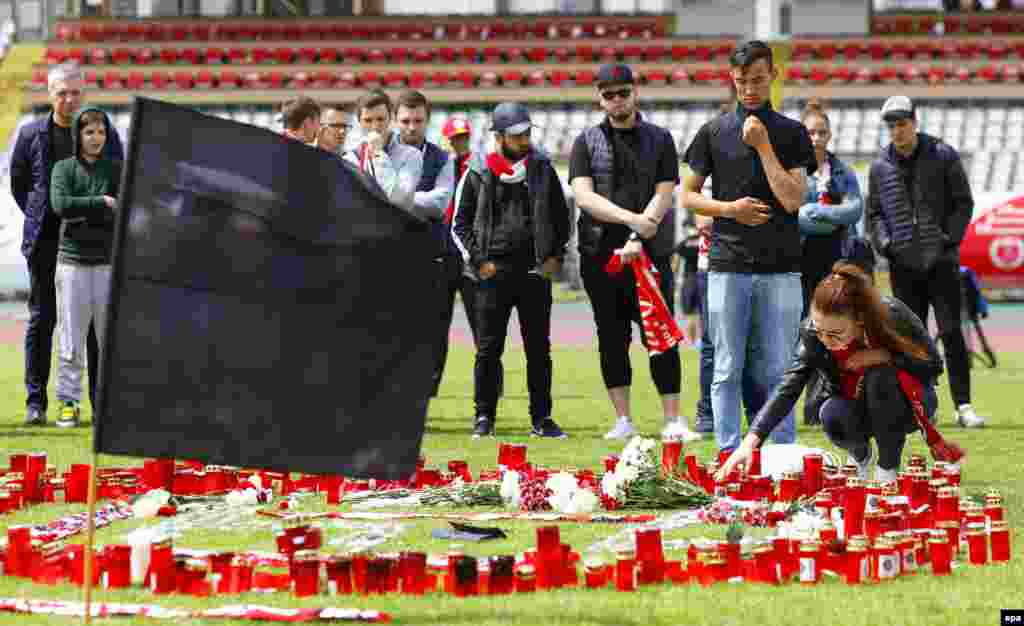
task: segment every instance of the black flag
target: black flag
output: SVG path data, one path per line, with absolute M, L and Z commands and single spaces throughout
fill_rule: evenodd
M 386 201 L 356 170 L 333 155 L 260 128 L 207 116 L 183 107 L 137 97 L 135 103 L 114 245 L 111 297 L 101 369 L 94 449 L 103 453 L 200 460 L 209 463 L 367 478 L 402 479 L 413 474 L 423 435 L 433 361 L 429 326 L 436 317 L 431 305 L 437 298 L 433 253 L 436 246 L 426 225 Z

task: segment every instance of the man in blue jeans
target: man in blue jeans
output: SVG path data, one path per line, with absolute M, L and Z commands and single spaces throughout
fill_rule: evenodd
M 711 394 L 716 440 L 721 451 L 734 450 L 740 444 L 742 383 L 746 375 L 763 398 L 779 384 L 797 339 L 802 305 L 800 239 L 797 216 L 806 188 L 806 176 L 817 167 L 809 135 L 802 125 L 774 111 L 770 103 L 771 84 L 777 76 L 769 46 L 759 41 L 750 41 L 738 46 L 730 57 L 731 73 L 739 101 L 734 111 L 709 121 L 698 132 L 683 158 L 693 171 L 686 181 L 683 198 L 685 207 L 699 214 L 714 217 L 708 279 L 708 320 L 713 337 L 715 357 Z M 771 434 L 775 443 L 791 443 L 796 439 L 792 410 Z M 712 198 L 703 197 L 701 191 L 708 175 L 712 178 Z

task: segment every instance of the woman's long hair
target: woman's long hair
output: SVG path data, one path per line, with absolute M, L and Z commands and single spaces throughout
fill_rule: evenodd
M 812 307 L 823 314 L 849 317 L 862 322 L 867 336 L 872 346 L 885 348 L 892 354 L 900 353 L 922 360 L 927 359 L 929 354 L 927 347 L 918 344 L 896 331 L 892 326 L 887 305 L 882 300 L 879 291 L 875 288 L 867 274 L 859 267 L 851 263 L 841 260 L 834 264 L 831 274 L 821 281 L 815 290 L 812 300 Z

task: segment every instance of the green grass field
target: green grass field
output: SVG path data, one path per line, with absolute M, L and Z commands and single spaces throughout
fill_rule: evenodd
M 419 598 L 341 596 L 299 600 L 284 594 L 210 597 L 204 600 L 178 595 L 156 596 L 148 592 L 96 592 L 97 601 L 141 602 L 173 607 L 208 607 L 242 603 L 284 606 L 351 606 L 387 610 L 401 624 L 531 625 L 718 624 L 951 625 L 999 624 L 999 608 L 1024 608 L 1024 539 L 1013 536 L 1013 559 L 1009 565 L 960 568 L 948 579 L 921 574 L 884 585 L 851 588 L 836 580 L 811 589 L 794 584 L 775 589 L 753 584 L 721 585 L 706 590 L 697 585 L 656 587 L 629 594 L 570 590 L 507 597 L 458 599 L 440 594 Z M 472 413 L 472 352 L 454 346 L 440 398 L 432 404 L 424 450 L 429 466 L 442 466 L 454 458 L 467 459 L 474 472 L 496 465 L 496 441 L 529 441 L 529 459 L 550 466 L 598 468 L 601 457 L 620 449 L 600 437 L 610 425 L 609 405 L 600 381 L 596 349 L 558 349 L 555 354 L 555 417 L 571 435 L 567 441 L 529 440 L 523 352 L 510 349 L 505 355 L 507 396 L 499 410 L 497 440 L 473 441 L 468 435 Z M 965 495 L 995 488 L 1004 493 L 1007 518 L 1018 531 L 1024 514 L 1020 480 L 1024 472 L 1020 436 L 1024 430 L 1024 409 L 1015 396 L 1024 372 L 1024 355 L 1003 354 L 998 371 L 976 371 L 974 393 L 978 410 L 992 417 L 989 428 L 967 432 L 952 426 L 946 388 L 941 391 L 943 431 L 970 451 L 963 469 Z M 70 463 L 90 461 L 90 429 L 23 428 L 22 352 L 20 346 L 0 345 L 2 464 L 11 452 L 45 450 L 62 472 Z M 176 545 L 196 548 L 273 549 L 272 529 L 239 529 L 233 531 L 203 530 L 190 532 Z M 642 430 L 654 435 L 660 427 L 660 411 L 642 352 L 634 349 L 634 413 Z M 499 523 L 511 536 L 505 541 L 465 545 L 467 553 L 482 556 L 519 551 L 534 544 L 534 525 L 525 523 Z M 0 597 L 79 599 L 82 590 L 70 585 L 49 587 L 0 576 Z M 430 530 L 443 522 L 418 522 L 398 539 L 378 548 L 384 552 L 413 548 L 435 553 L 446 552 L 449 542 L 430 539 Z M 590 544 L 620 530 L 618 526 L 562 524 L 562 539 L 581 552 Z M 52 519 L 81 509 L 80 505 L 43 505 L 4 518 L 4 526 Z M 696 352 L 684 351 L 684 408 L 690 413 L 696 399 Z M 135 522 L 124 522 L 97 533 L 97 544 L 120 542 Z M 724 538 L 724 527 L 699 527 L 666 536 Z M 67 618 L 0 615 L 0 621 L 23 624 L 68 622 Z M 800 442 L 827 446 L 819 432 L 801 427 Z M 928 453 L 921 438 L 913 435 L 906 453 Z M 714 453 L 713 443 L 704 441 L 693 446 L 702 459 Z M 136 464 L 136 459 L 101 457 L 103 466 Z

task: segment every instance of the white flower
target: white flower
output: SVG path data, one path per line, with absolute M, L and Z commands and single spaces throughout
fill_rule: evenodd
M 234 490 L 228 493 L 225 499 L 226 504 L 231 507 L 250 506 L 259 504 L 259 492 L 255 489 L 246 489 L 242 490 Z
M 545 483 L 546 488 L 557 494 L 565 492 L 570 493 L 576 489 L 578 484 L 577 479 L 573 475 L 566 472 L 560 472 L 553 475 L 549 476 Z
M 581 514 L 590 513 L 598 509 L 600 504 L 599 498 L 589 489 L 577 489 L 573 495 L 565 512 L 571 514 Z
M 624 465 L 620 464 L 616 469 L 615 475 L 616 473 L 624 483 L 632 482 L 637 479 L 641 469 L 635 465 Z
M 602 493 L 611 498 L 621 500 L 623 495 L 624 482 L 621 476 L 616 473 L 609 472 L 604 475 L 601 482 Z
M 520 477 L 518 472 L 514 471 L 506 471 L 503 473 L 501 486 L 499 492 L 502 499 L 508 507 L 518 509 L 520 505 Z
M 132 512 L 135 517 L 142 518 L 155 517 L 161 507 L 167 505 L 170 499 L 170 493 L 162 489 L 153 489 L 142 496 L 132 504 Z
M 571 503 L 573 498 L 573 491 L 561 491 L 553 494 L 547 498 L 547 502 L 551 505 L 552 509 L 557 512 L 564 513 L 568 512 Z

